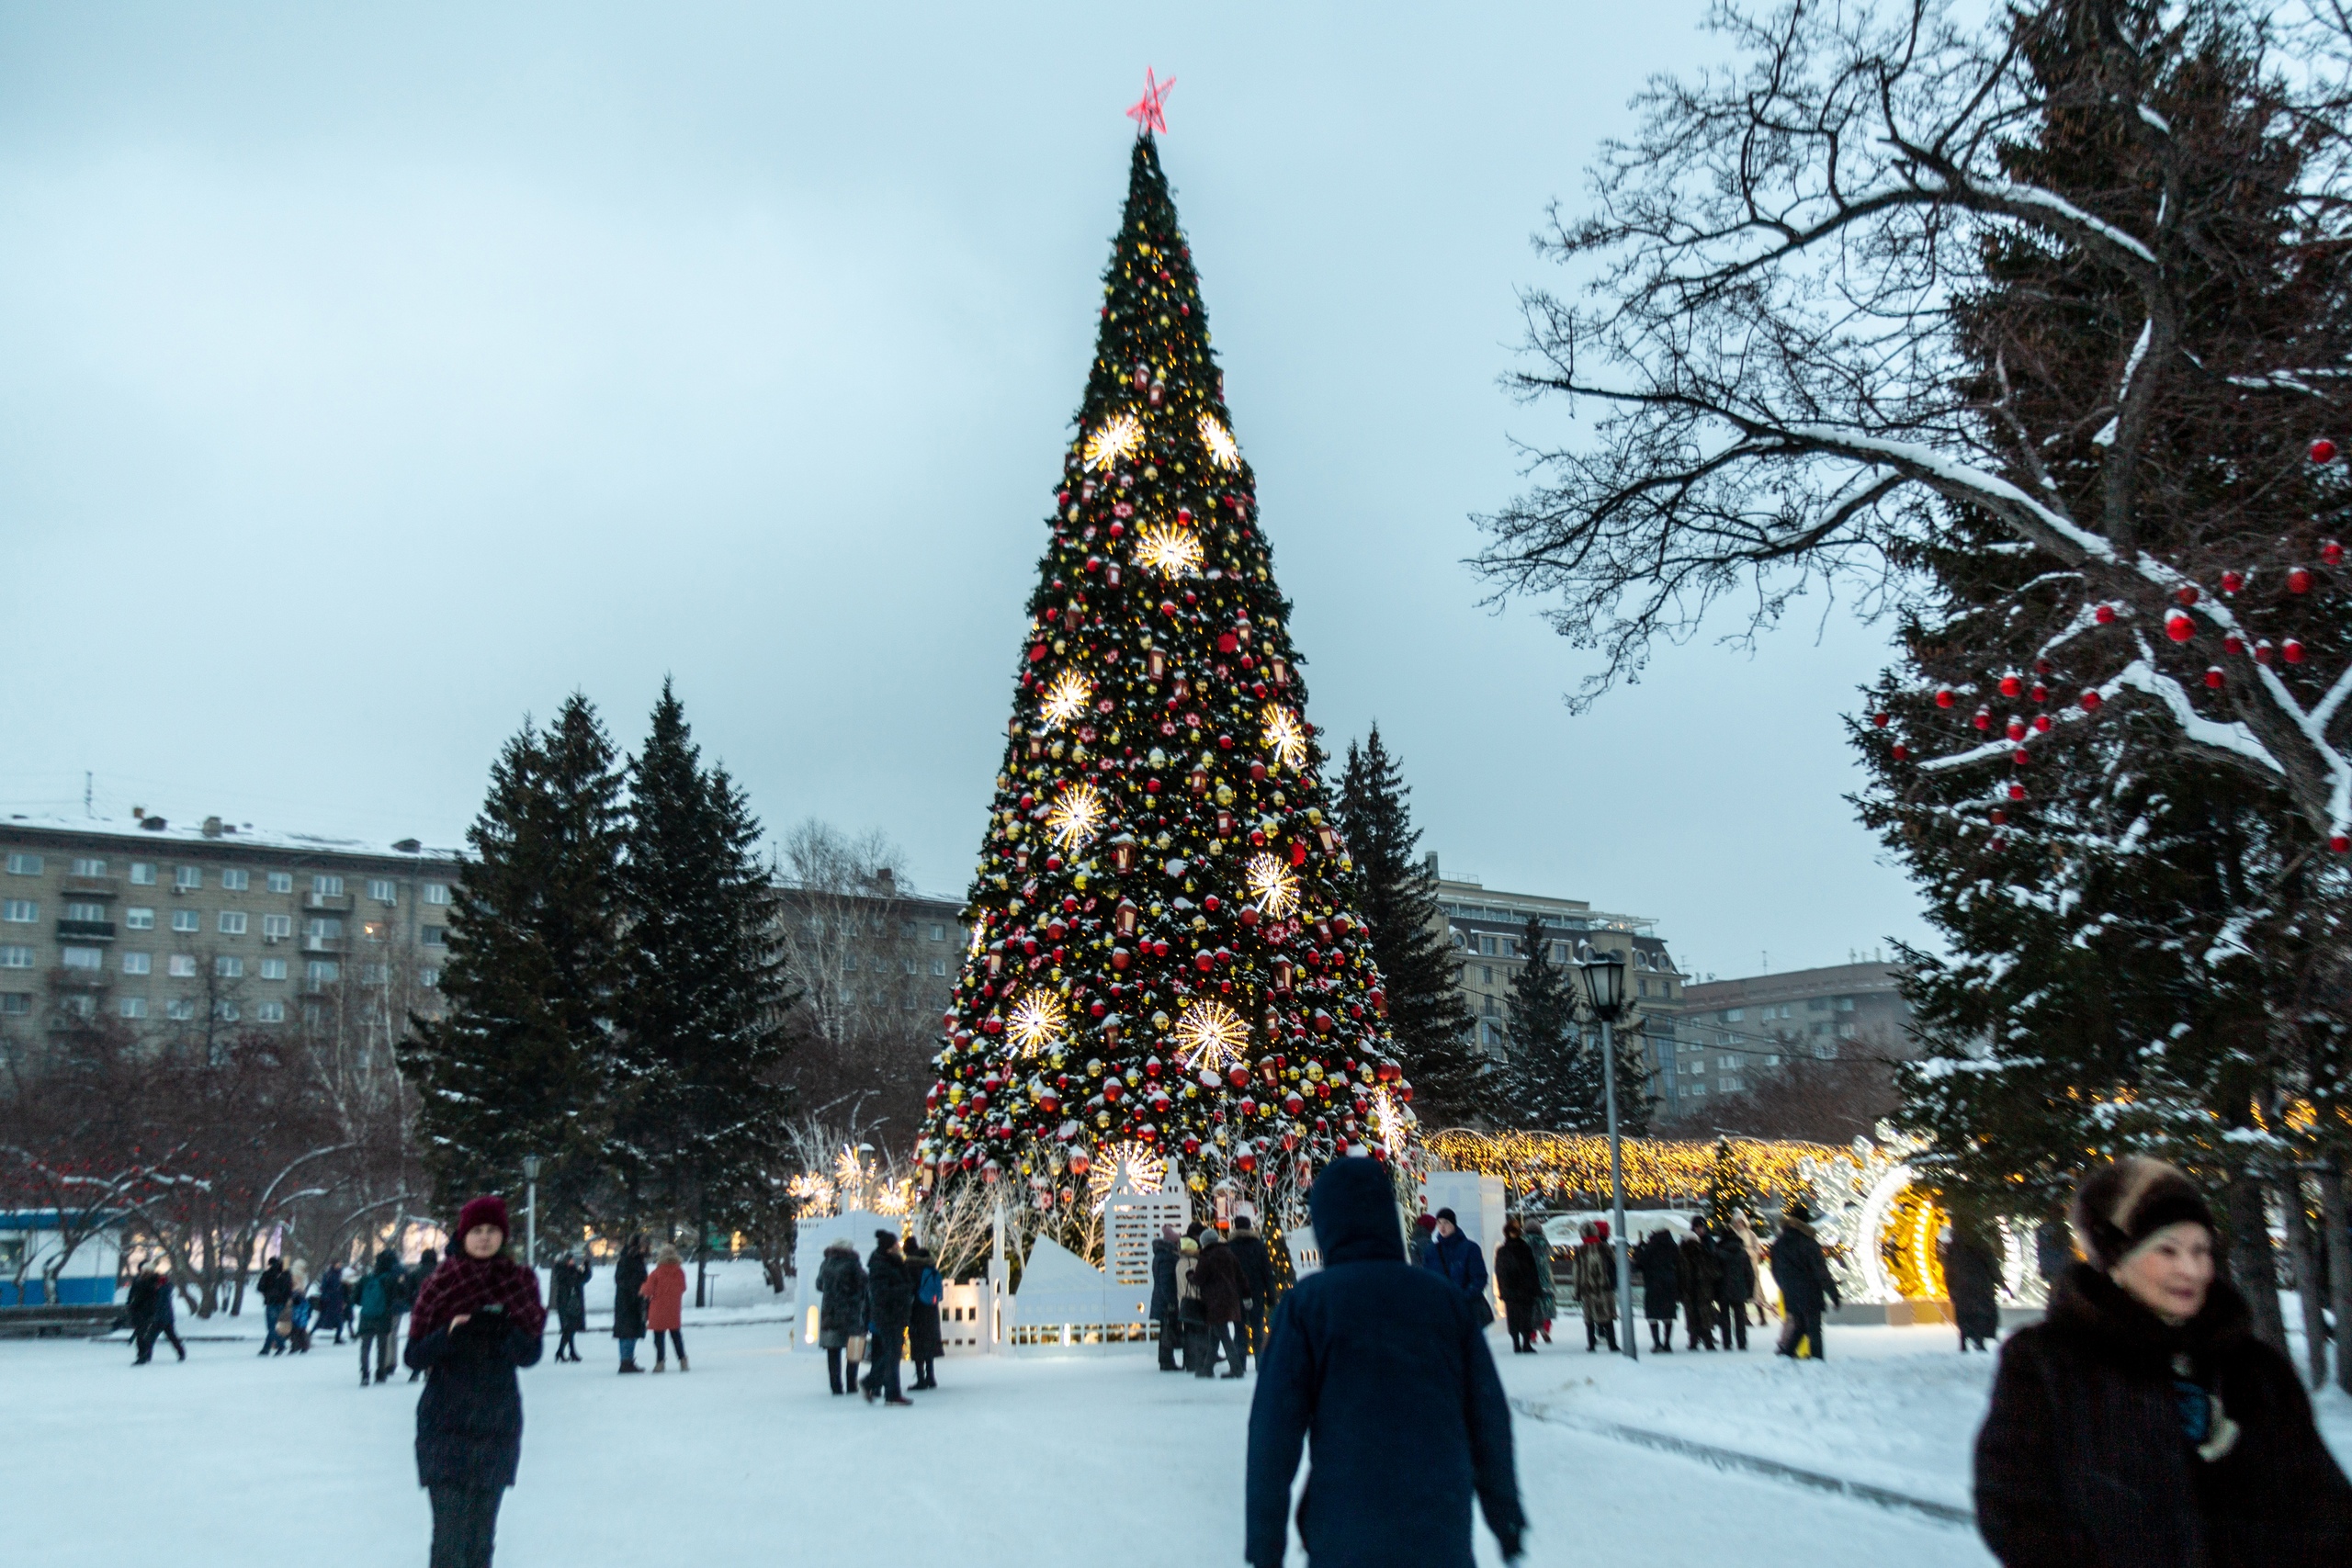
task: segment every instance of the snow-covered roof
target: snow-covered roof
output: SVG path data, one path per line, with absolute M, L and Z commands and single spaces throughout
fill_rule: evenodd
M 168 843 L 180 846 L 243 847 L 315 854 L 335 854 L 403 860 L 424 859 L 452 861 L 466 858 L 462 849 L 426 846 L 413 839 L 391 842 L 285 830 L 213 818 L 165 818 L 151 813 L 142 818 L 82 818 L 42 812 L 14 812 L 0 805 L 0 829 L 13 829 L 118 840 L 130 844 Z

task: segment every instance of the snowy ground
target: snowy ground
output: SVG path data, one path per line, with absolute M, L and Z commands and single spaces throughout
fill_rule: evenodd
M 1147 1350 L 944 1361 L 942 1390 L 900 1411 L 827 1395 L 821 1357 L 786 1351 L 786 1325 L 741 1307 L 688 1316 L 692 1375 L 616 1379 L 609 1337 L 593 1337 L 582 1366 L 544 1364 L 523 1375 L 528 1423 L 521 1479 L 502 1517 L 500 1562 L 509 1568 L 627 1562 L 709 1564 L 957 1562 L 1038 1568 L 1185 1568 L 1238 1561 L 1245 1420 L 1250 1385 L 1159 1375 Z M 1596 1436 L 1563 1423 L 1587 1419 L 1674 1434 L 1936 1500 L 1965 1502 L 1966 1450 L 1981 1412 L 1989 1358 L 1958 1356 L 1939 1330 L 1833 1329 L 1829 1362 L 1799 1367 L 1754 1348 L 1745 1357 L 1679 1353 L 1634 1364 L 1584 1353 L 1578 1335 L 1533 1357 L 1498 1356 L 1513 1395 L 1560 1418 L 1516 1421 L 1521 1482 L 1534 1525 L 1528 1561 L 1535 1564 L 1718 1557 L 1729 1540 L 1754 1568 L 1978 1567 L 1990 1560 L 1968 1529 Z M 12 1440 L 2 1488 L 10 1560 L 51 1565 L 115 1564 L 129 1551 L 195 1565 L 242 1563 L 279 1550 L 356 1568 L 421 1562 L 429 1517 L 410 1461 L 414 1391 L 404 1379 L 362 1391 L 352 1349 L 323 1344 L 309 1357 L 257 1359 L 249 1340 L 197 1338 L 188 1363 L 134 1368 L 120 1342 L 0 1342 L 0 1376 Z M 2324 1404 L 2340 1452 L 2352 1452 L 2352 1407 L 2335 1395 Z

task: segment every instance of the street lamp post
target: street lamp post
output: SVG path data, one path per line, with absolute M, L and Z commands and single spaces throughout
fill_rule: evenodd
M 536 1187 L 542 1165 L 541 1157 L 534 1154 L 524 1156 L 521 1164 L 526 1181 L 526 1268 L 537 1269 L 536 1233 Z
M 1614 954 L 1595 951 L 1579 962 L 1585 976 L 1589 1000 L 1600 1029 L 1618 1283 L 1618 1315 L 1623 1327 L 1623 1352 L 1630 1359 L 1638 1359 L 1638 1351 L 1631 1320 L 1631 1269 L 1626 1217 L 1613 1035 L 1613 1028 L 1623 1008 L 1623 960 Z

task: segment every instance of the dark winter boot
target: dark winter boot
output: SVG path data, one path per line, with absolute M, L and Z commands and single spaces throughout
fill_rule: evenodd
M 682 1374 L 691 1371 L 686 1354 L 681 1349 L 679 1356 L 679 1370 Z

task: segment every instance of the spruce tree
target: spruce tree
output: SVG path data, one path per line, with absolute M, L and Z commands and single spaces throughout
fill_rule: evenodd
M 1590 1132 L 1605 1124 L 1605 1111 L 1598 1055 L 1589 1048 L 1577 1023 L 1577 998 L 1572 978 L 1550 958 L 1550 945 L 1538 919 L 1530 916 L 1521 939 L 1524 961 L 1510 979 L 1505 1017 L 1509 1055 L 1498 1113 L 1509 1125 L 1552 1132 Z
M 585 1219 L 600 1194 L 610 1026 L 620 967 L 616 878 L 624 824 L 614 753 L 586 697 L 574 694 L 544 732 L 527 722 L 494 762 L 485 807 L 468 835 L 472 852 L 452 894 L 440 1019 L 417 1018 L 401 1065 L 418 1090 L 417 1134 L 444 1213 L 478 1192 L 518 1190 L 522 1157 L 536 1154 L 546 1160 L 538 1190 L 550 1231 Z
M 975 936 L 955 994 L 919 1156 L 933 1184 L 1020 1183 L 1029 1221 L 1080 1243 L 1094 1230 L 1093 1174 L 1172 1157 L 1196 1192 L 1225 1180 L 1280 1215 L 1317 1166 L 1345 1152 L 1408 1162 L 1417 1153 L 1416 1107 L 1393 1055 L 1382 976 L 1352 896 L 1351 849 L 1329 820 L 1323 761 L 1248 466 L 1234 434 L 1192 258 L 1150 135 L 1135 142 L 1125 205 L 1105 277 L 1095 357 L 1065 462 L 1012 684 L 1009 736 L 967 914 Z
M 1411 825 L 1407 799 L 1410 792 L 1374 724 L 1362 746 L 1350 742 L 1337 810 L 1354 860 L 1354 897 L 1367 922 L 1373 953 L 1387 990 L 1389 1024 L 1399 1060 L 1423 1097 L 1425 1115 L 1451 1121 L 1481 1120 L 1489 1109 L 1491 1064 L 1474 1041 L 1475 1020 L 1459 989 L 1459 961 L 1438 905 L 1435 873 L 1416 853 L 1421 834 Z
M 791 998 L 773 927 L 770 889 L 756 852 L 761 828 L 723 767 L 704 768 L 679 701 L 666 680 L 643 751 L 629 765 L 630 818 L 617 880 L 625 962 L 613 1082 L 612 1163 L 638 1213 L 693 1225 L 699 1247 L 715 1228 L 746 1228 L 787 1177 L 789 1095 L 778 1076 L 787 1040 L 784 1021 Z

